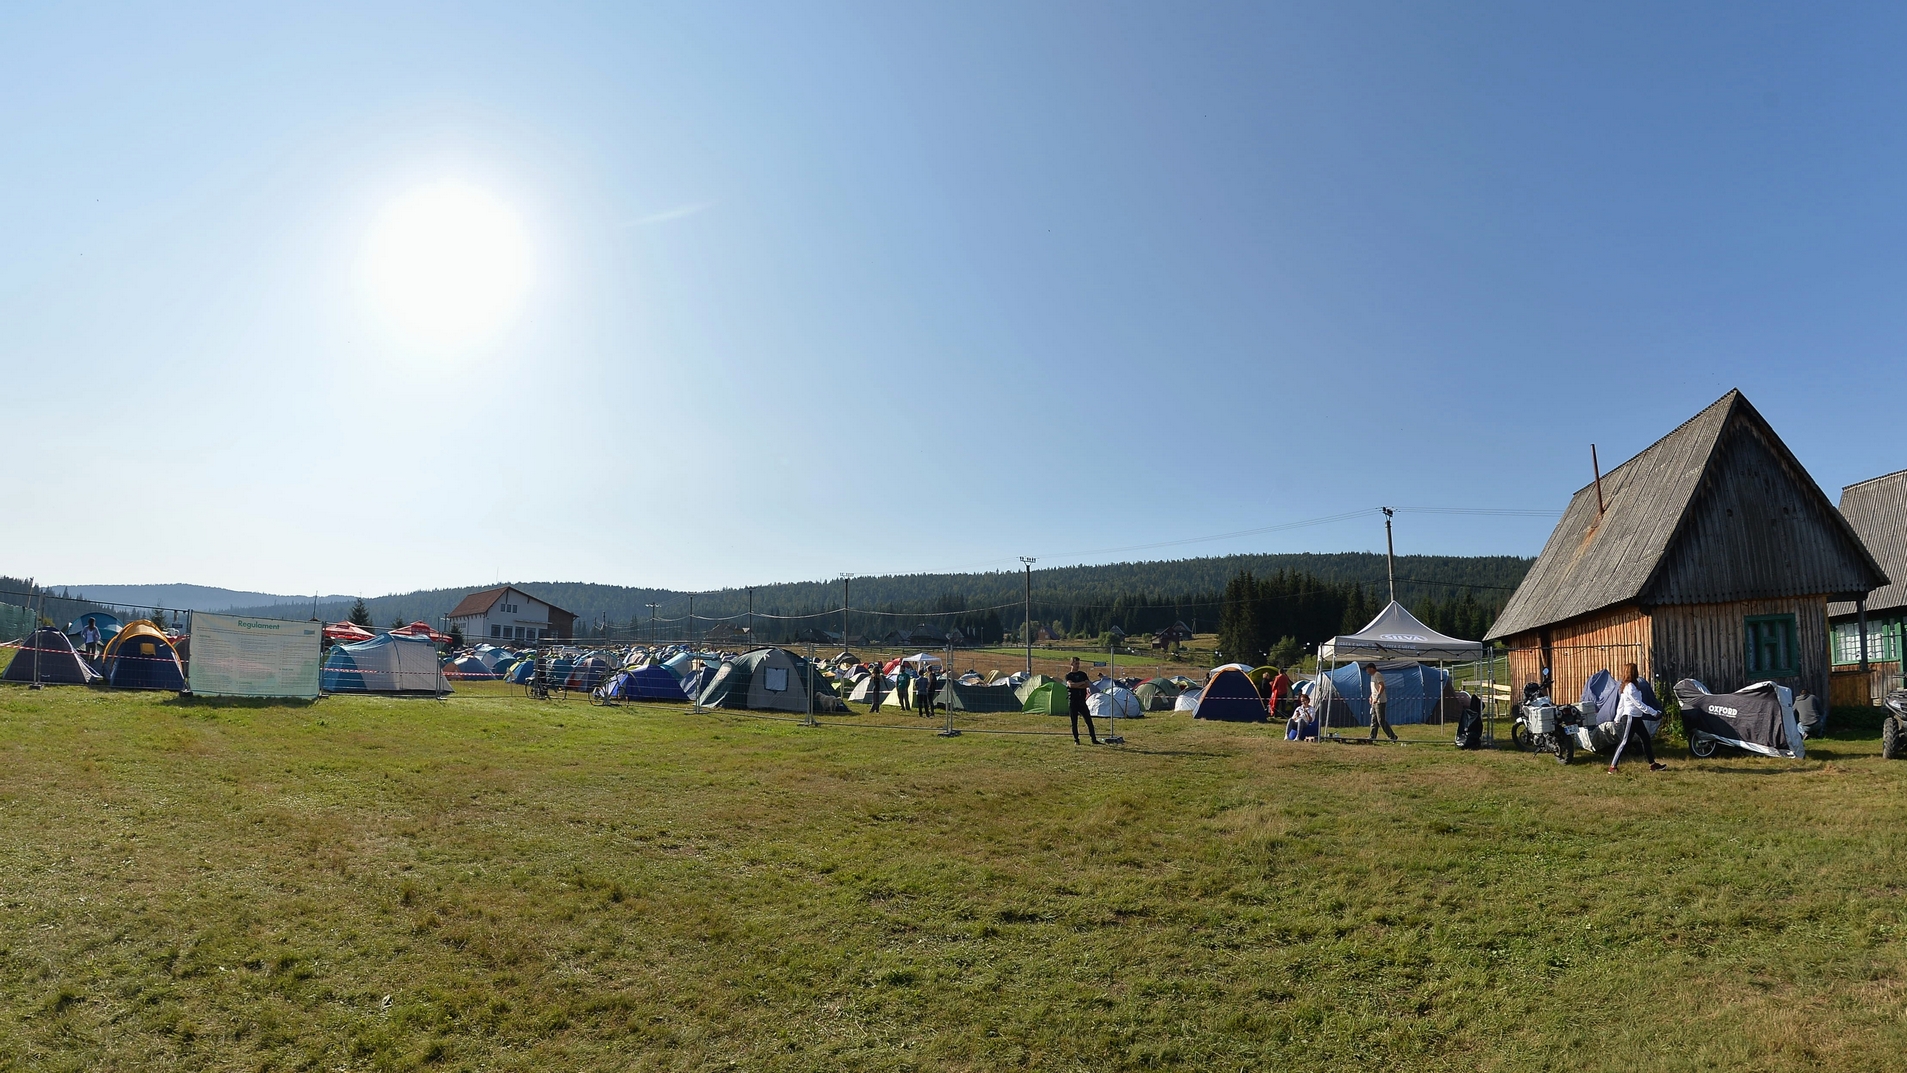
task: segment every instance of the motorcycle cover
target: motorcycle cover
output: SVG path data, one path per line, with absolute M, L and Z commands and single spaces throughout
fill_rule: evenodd
M 1703 684 L 1690 678 L 1677 682 L 1673 690 L 1680 704 L 1683 727 L 1692 739 L 1698 733 L 1707 735 L 1727 745 L 1768 756 L 1801 759 L 1805 748 L 1793 708 L 1791 690 L 1771 682 L 1758 682 L 1731 694 L 1711 694 Z

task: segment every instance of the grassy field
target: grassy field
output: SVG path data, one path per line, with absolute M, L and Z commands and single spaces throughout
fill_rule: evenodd
M 1168 714 L 1125 725 L 1127 747 L 1076 748 L 1068 737 L 970 734 L 944 740 L 902 719 L 866 731 L 647 707 L 528 702 L 488 685 L 443 702 L 332 698 L 310 706 L 217 705 L 163 696 L 0 688 L 0 1068 L 33 1069 L 1201 1069 L 1887 1069 L 1907 1053 L 1906 764 L 1879 761 L 1872 725 L 1841 731 L 1799 763 L 1729 756 L 1621 774 L 1508 752 L 1458 753 L 1427 727 L 1411 747 L 1283 743 L 1264 727 L 1209 725 Z M 996 716 L 994 728 L 1055 730 L 1061 720 Z

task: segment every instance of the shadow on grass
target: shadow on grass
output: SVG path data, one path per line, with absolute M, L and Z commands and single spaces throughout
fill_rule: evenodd
M 259 709 L 282 708 L 304 709 L 315 706 L 320 698 L 213 697 L 182 694 L 161 702 L 161 707 L 192 709 Z

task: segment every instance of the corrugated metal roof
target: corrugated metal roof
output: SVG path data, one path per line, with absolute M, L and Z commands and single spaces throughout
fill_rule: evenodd
M 1907 609 L 1907 469 L 1843 487 L 1839 510 L 1879 562 L 1891 582 L 1867 595 L 1869 613 Z M 1830 604 L 1829 615 L 1853 615 L 1857 610 L 1852 602 Z
M 1594 483 L 1578 490 L 1539 557 L 1490 630 L 1487 639 L 1503 638 L 1628 602 L 1704 602 L 1777 596 L 1861 591 L 1885 578 L 1859 539 L 1741 392 L 1734 390 L 1601 479 L 1606 512 L 1600 512 Z

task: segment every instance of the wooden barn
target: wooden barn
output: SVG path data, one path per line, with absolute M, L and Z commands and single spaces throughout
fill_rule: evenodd
M 1828 603 L 1861 598 L 1888 579 L 1859 537 L 1758 412 L 1737 390 L 1575 494 L 1540 556 L 1485 638 L 1509 645 L 1512 682 L 1518 687 L 1552 668 L 1557 699 L 1574 701 L 1594 671 L 1632 661 L 1655 682 L 1694 677 L 1716 691 L 1727 691 L 1767 679 L 1828 696 L 1830 671 Z
M 1907 472 L 1903 470 L 1844 487 L 1838 508 L 1893 581 L 1869 594 L 1864 602 L 1836 602 L 1829 605 L 1832 656 L 1834 667 L 1831 697 L 1836 705 L 1878 705 L 1889 690 L 1901 687 L 1903 633 L 1907 631 Z

